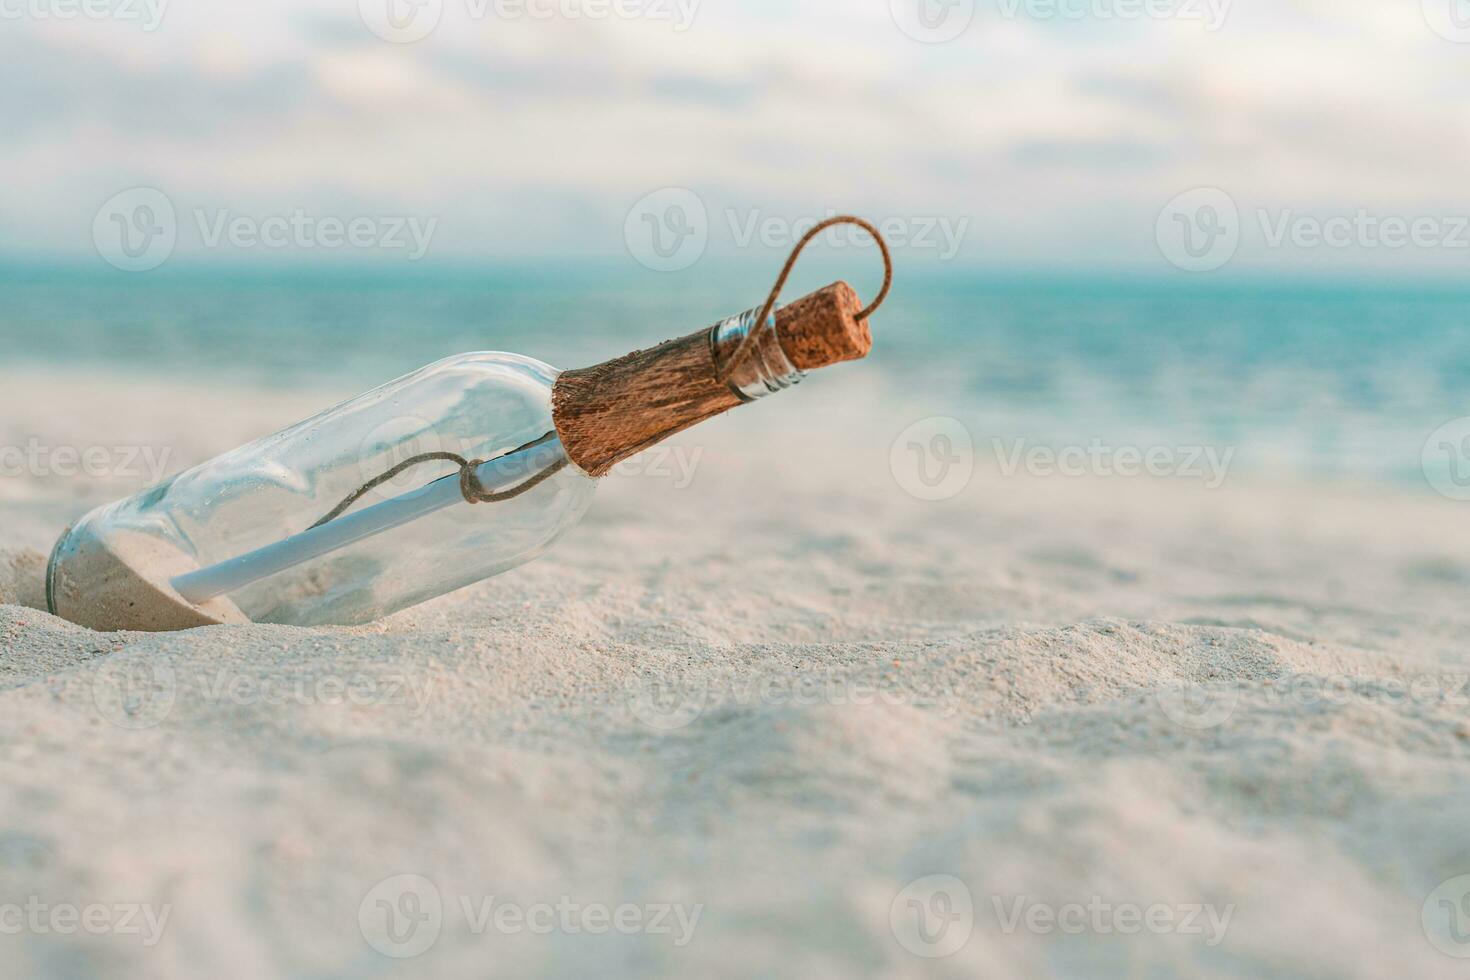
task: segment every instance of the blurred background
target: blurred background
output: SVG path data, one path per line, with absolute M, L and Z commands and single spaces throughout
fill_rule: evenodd
M 854 369 L 875 392 L 963 422 L 978 443 L 997 433 L 1050 444 L 1230 445 L 1236 469 L 1424 486 L 1457 475 L 1455 455 L 1430 435 L 1465 412 L 1470 204 L 1463 186 L 1470 104 L 1470 7 L 1457 0 L 822 0 L 264 0 L 246 5 L 155 0 L 0 0 L 0 336 L 6 372 L 100 373 L 352 392 L 462 349 L 510 349 L 574 368 L 688 331 L 759 303 L 795 239 L 821 217 L 851 211 L 879 223 L 895 248 L 899 286 L 877 322 L 880 355 Z M 878 283 L 878 255 L 860 232 L 836 231 L 807 253 L 787 298 L 841 276 L 870 296 Z

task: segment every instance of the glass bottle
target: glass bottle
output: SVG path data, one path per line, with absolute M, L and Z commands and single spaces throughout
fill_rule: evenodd
M 583 370 L 562 372 L 531 358 L 505 353 L 469 353 L 442 360 L 81 517 L 57 542 L 46 575 L 51 612 L 96 629 L 177 629 L 209 624 L 259 622 L 307 626 L 365 623 L 508 570 L 540 555 L 587 513 L 598 478 L 619 461 L 674 432 L 742 403 L 794 384 L 812 367 L 864 356 L 872 343 L 851 288 L 840 282 L 770 314 L 737 363 L 734 359 L 759 314 L 752 310 L 676 341 Z

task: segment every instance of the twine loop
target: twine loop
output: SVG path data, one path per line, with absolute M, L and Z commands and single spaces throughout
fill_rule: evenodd
M 787 259 L 754 324 L 723 368 L 717 372 L 717 381 L 725 384 L 753 352 L 759 331 L 764 327 L 776 304 L 799 257 L 807 245 L 821 233 L 836 225 L 848 224 L 860 227 L 870 235 L 879 247 L 884 265 L 884 278 L 879 292 L 872 302 L 855 316 L 855 320 L 864 321 L 884 303 L 891 289 L 894 271 L 891 253 L 883 236 L 871 222 L 853 215 L 838 215 L 820 222 L 802 236 Z

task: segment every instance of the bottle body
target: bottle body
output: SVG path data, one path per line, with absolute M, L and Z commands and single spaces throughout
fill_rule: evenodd
M 856 292 L 840 281 L 784 307 L 755 308 L 699 331 L 586 368 L 560 373 L 539 361 L 511 354 L 475 353 L 448 358 L 180 474 L 167 482 L 87 514 L 60 537 L 47 567 L 46 592 L 52 613 L 98 630 L 173 630 L 213 624 L 260 622 L 307 626 L 363 624 L 535 559 L 585 514 L 598 478 L 619 462 L 696 423 L 799 382 L 808 370 L 866 356 L 872 341 Z
M 504 353 L 473 353 L 445 359 L 329 409 L 319 415 L 196 466 L 165 483 L 87 514 L 59 541 L 47 582 L 53 611 L 67 616 L 68 591 L 66 560 L 106 555 L 109 574 L 135 572 L 189 606 L 206 610 L 204 621 L 280 623 L 305 626 L 362 624 L 486 578 L 535 558 L 584 516 L 596 482 L 562 457 L 551 412 L 556 370 L 534 359 Z M 459 494 L 461 466 L 450 455 L 474 462 L 505 458 L 497 475 L 510 483 L 526 483 L 548 468 L 555 470 L 521 494 L 496 502 L 472 503 Z M 234 586 L 205 599 L 185 584 L 205 570 L 243 564 L 254 570 L 214 579 Z M 310 530 L 343 501 L 405 462 L 431 454 L 364 492 L 336 522 Z M 312 547 L 296 547 L 289 562 L 278 559 L 284 543 L 310 540 Z M 352 523 L 372 529 L 355 537 L 343 533 Z M 274 564 L 249 563 L 267 552 L 277 554 Z M 518 449 L 539 442 L 539 449 L 508 456 Z

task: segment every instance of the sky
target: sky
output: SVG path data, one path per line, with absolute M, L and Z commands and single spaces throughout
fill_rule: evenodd
M 849 210 L 879 221 L 907 259 L 979 267 L 1139 269 L 1188 274 L 1229 269 L 1357 269 L 1454 274 L 1470 267 L 1470 2 L 1461 0 L 398 0 L 0 0 L 0 256 L 148 265 L 140 242 L 166 242 L 168 255 L 213 262 L 259 262 L 307 252 L 399 262 L 624 255 L 670 272 L 690 267 L 689 255 L 776 255 L 818 217 Z

